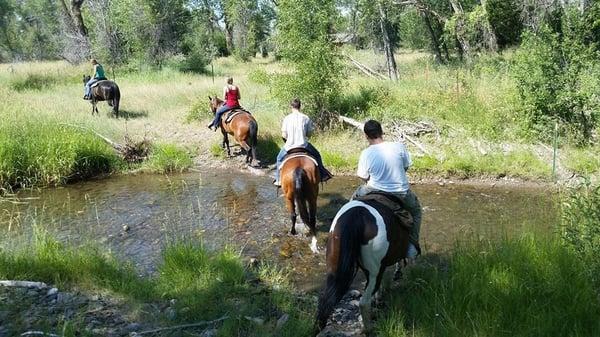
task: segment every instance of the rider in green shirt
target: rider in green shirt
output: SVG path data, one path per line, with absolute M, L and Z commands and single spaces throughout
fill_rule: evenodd
M 85 86 L 85 90 L 84 99 L 91 99 L 91 88 L 93 84 L 99 81 L 108 79 L 105 76 L 104 70 L 101 64 L 98 63 L 96 59 L 92 59 L 91 62 L 94 68 L 94 76 L 87 82 Z

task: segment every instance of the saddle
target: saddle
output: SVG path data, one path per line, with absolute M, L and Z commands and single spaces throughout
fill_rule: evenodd
M 298 148 L 293 148 L 287 151 L 287 153 L 282 162 L 281 167 L 289 160 L 294 158 L 301 157 L 306 157 L 313 161 L 316 167 L 318 165 L 317 161 L 305 148 L 301 147 L 296 147 Z
M 412 228 L 413 222 L 413 217 L 404 207 L 402 200 L 392 194 L 381 191 L 374 191 L 362 196 L 355 198 L 355 200 L 362 201 L 372 201 L 377 203 L 389 209 L 396 217 L 401 225 L 402 226 L 409 230 Z
M 246 113 L 250 114 L 250 112 L 242 108 L 236 108 L 227 112 L 225 116 L 222 118 L 226 124 L 230 123 L 233 118 L 234 117 L 239 114 Z

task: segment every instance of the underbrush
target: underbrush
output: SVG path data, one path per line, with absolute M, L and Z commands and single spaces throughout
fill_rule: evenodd
M 286 273 L 280 269 L 264 264 L 254 269 L 246 268 L 240 256 L 228 248 L 220 252 L 209 252 L 200 243 L 186 242 L 173 243 L 164 249 L 157 275 L 148 277 L 139 276 L 130 264 L 121 262 L 104 251 L 91 246 L 77 247 L 64 246 L 45 234 L 37 232 L 35 239 L 30 245 L 8 251 L 0 251 L 0 279 L 22 279 L 42 281 L 66 290 L 74 288 L 90 292 L 105 292 L 126 300 L 128 304 L 157 303 L 170 302 L 175 312 L 159 317 L 153 317 L 159 324 L 168 325 L 214 319 L 224 316 L 228 317 L 219 328 L 219 336 L 237 336 L 243 331 L 243 336 L 308 336 L 312 323 L 313 302 L 295 297 Z M 277 322 L 285 313 L 290 318 L 278 326 Z

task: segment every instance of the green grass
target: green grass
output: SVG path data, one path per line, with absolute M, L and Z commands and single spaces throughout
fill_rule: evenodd
M 52 119 L 33 120 L 5 119 L 0 126 L 0 188 L 9 188 L 17 186 L 48 185 L 57 185 L 73 180 L 89 178 L 102 173 L 108 173 L 117 168 L 122 163 L 112 149 L 95 135 L 61 125 Z
M 560 336 L 594 336 L 600 333 L 598 289 L 594 288 L 586 273 L 587 264 L 557 240 L 550 238 L 536 238 L 526 235 L 518 239 L 507 239 L 496 242 L 461 243 L 455 249 L 445 269 L 424 264 L 411 270 L 401 292 L 392 295 L 391 304 L 378 324 L 380 336 Z
M 596 174 L 600 172 L 600 156 L 598 156 L 599 150 L 598 146 L 584 148 L 572 147 L 564 149 L 559 149 L 559 153 L 564 151 L 565 155 L 564 165 L 570 170 L 578 174 L 586 176 Z
M 147 303 L 165 303 L 174 299 L 175 316 L 170 318 L 162 314 L 157 317 L 144 317 L 159 325 L 170 325 L 176 323 L 188 323 L 215 319 L 224 315 L 230 316 L 219 329 L 219 336 L 238 336 L 243 330 L 245 336 L 308 336 L 311 328 L 314 302 L 296 297 L 286 272 L 265 263 L 256 269 L 246 269 L 240 256 L 232 250 L 226 249 L 220 252 L 209 252 L 198 242 L 182 242 L 172 243 L 164 249 L 157 276 L 139 276 L 130 264 L 119 261 L 105 251 L 88 246 L 78 247 L 65 246 L 38 230 L 31 244 L 8 250 L 0 250 L 0 279 L 21 279 L 42 281 L 64 290 L 77 289 L 86 292 L 100 292 L 123 299 L 131 306 Z M 290 318 L 279 330 L 275 329 L 278 319 L 284 314 L 288 314 Z M 261 318 L 265 324 L 259 324 L 245 317 Z M 18 308 L 5 308 L 11 312 Z
M 152 149 L 150 156 L 146 163 L 144 163 L 144 167 L 155 173 L 167 174 L 170 173 L 180 173 L 185 171 L 190 168 L 193 164 L 192 158 L 188 152 L 175 145 L 169 144 L 155 144 Z

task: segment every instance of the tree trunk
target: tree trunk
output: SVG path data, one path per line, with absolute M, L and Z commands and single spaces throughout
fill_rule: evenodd
M 481 23 L 484 25 L 483 29 L 484 31 L 485 43 L 489 51 L 493 52 L 497 52 L 499 48 L 498 47 L 497 37 L 496 36 L 493 28 L 490 22 L 489 17 L 486 6 L 486 0 L 481 0 L 481 5 L 483 10 L 485 14 L 485 22 Z
M 233 54 L 234 49 L 233 40 L 233 27 L 227 17 L 227 16 L 224 17 L 225 29 L 225 33 L 226 47 L 230 55 Z
M 431 21 L 429 17 L 429 13 L 425 11 L 422 11 L 421 14 L 423 18 L 429 32 L 431 36 L 433 50 L 434 50 L 437 61 L 441 63 L 446 63 L 446 61 L 443 57 L 441 51 L 439 43 L 439 40 L 431 23 Z
M 81 11 L 81 7 L 83 3 L 84 0 L 72 0 L 71 3 L 71 8 L 72 18 L 76 28 L 77 28 L 78 33 L 83 36 L 87 37 L 87 29 L 85 26 L 82 15 Z
M 393 47 L 390 40 L 388 29 L 387 15 L 381 1 L 378 1 L 378 6 L 380 17 L 380 26 L 382 34 L 383 44 L 384 49 L 386 57 L 386 63 L 387 65 L 389 78 L 395 81 L 398 81 L 397 67 L 394 56 L 394 52 Z
M 456 27 L 455 31 L 456 37 L 462 51 L 462 56 L 467 63 L 470 63 L 471 59 L 471 49 L 470 44 L 466 35 L 466 24 L 464 18 L 464 12 L 460 3 L 456 0 L 450 0 L 453 9 L 456 17 Z

